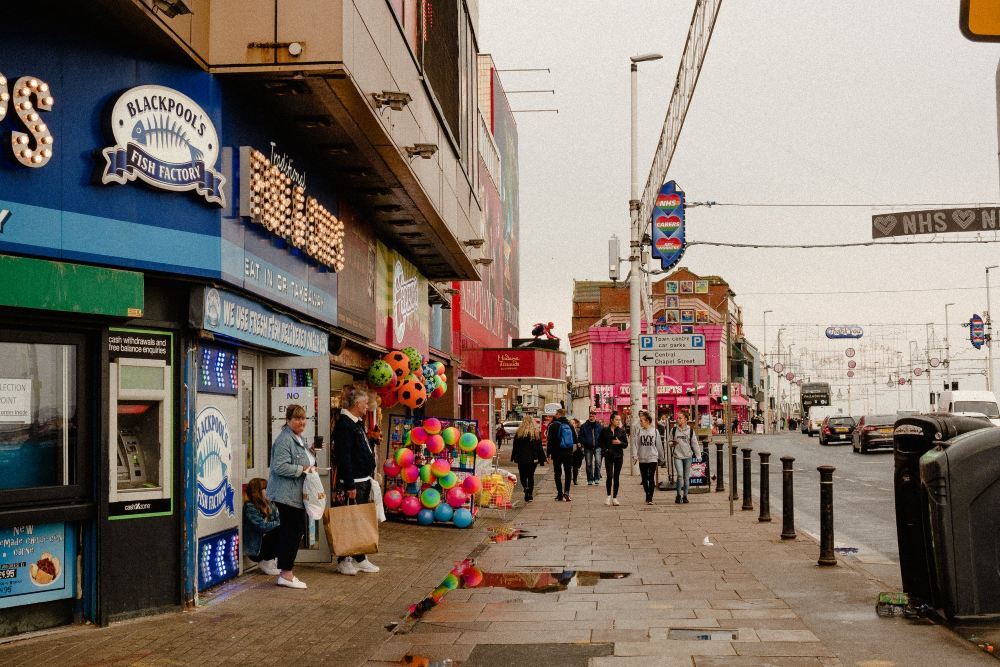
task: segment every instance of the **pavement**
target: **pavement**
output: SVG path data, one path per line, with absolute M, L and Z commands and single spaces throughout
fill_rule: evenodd
M 450 659 L 457 665 L 617 666 L 834 665 L 996 665 L 994 659 L 943 626 L 875 615 L 876 596 L 886 584 L 851 559 L 840 558 L 837 567 L 817 567 L 818 545 L 808 536 L 782 541 L 777 506 L 772 523 L 758 523 L 756 511 L 729 511 L 728 493 L 692 494 L 689 505 L 674 505 L 671 492 L 658 492 L 653 507 L 644 504 L 638 478 L 623 474 L 620 508 L 604 506 L 604 487 L 574 486 L 571 503 L 554 502 L 548 467 L 543 469 L 534 502 L 501 516 L 484 516 L 469 530 L 383 523 L 378 574 L 347 577 L 335 574 L 331 565 L 297 567 L 296 573 L 310 585 L 305 592 L 275 587 L 272 578 L 252 573 L 216 588 L 207 603 L 194 610 L 120 623 L 104 628 L 79 626 L 0 644 L 0 664 L 127 665 L 319 664 L 384 666 Z M 484 587 L 456 589 L 418 620 L 404 618 L 408 607 L 435 589 L 455 563 L 471 555 L 485 575 Z M 489 531 L 513 526 L 525 532 L 520 540 L 490 543 Z

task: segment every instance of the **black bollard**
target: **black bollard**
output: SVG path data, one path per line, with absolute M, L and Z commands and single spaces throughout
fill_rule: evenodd
M 725 490 L 723 470 L 723 443 L 718 442 L 715 443 L 716 449 L 716 485 L 715 492 L 721 492 Z
M 819 566 L 832 566 L 837 564 L 834 548 L 833 488 L 833 473 L 836 467 L 828 465 L 824 465 L 817 468 L 820 473 L 820 519 L 821 523 L 820 532 L 820 555 L 818 561 Z
M 738 485 L 738 464 L 737 466 L 738 456 L 735 447 L 730 447 L 730 499 L 735 501 L 739 499 L 737 487 Z
M 780 458 L 783 468 L 783 481 L 782 504 L 783 526 L 781 535 L 781 539 L 796 539 L 796 534 L 794 524 L 793 465 L 794 457 L 786 456 Z
M 752 448 L 741 448 L 743 455 L 743 501 L 741 509 L 745 511 L 748 510 L 753 510 L 751 483 L 751 456 Z
M 770 452 L 759 452 L 760 464 L 760 512 L 758 522 L 770 522 L 771 520 L 769 509 L 769 462 Z

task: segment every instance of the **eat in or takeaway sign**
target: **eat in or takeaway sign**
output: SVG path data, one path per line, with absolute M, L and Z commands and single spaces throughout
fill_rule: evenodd
M 872 215 L 872 239 L 890 237 L 929 234 L 964 232 L 996 231 L 1000 222 L 1000 207 L 983 207 L 979 208 L 962 208 L 886 213 Z

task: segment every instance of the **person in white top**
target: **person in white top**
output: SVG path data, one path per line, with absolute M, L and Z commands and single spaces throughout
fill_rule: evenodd
M 642 485 L 646 495 L 646 505 L 652 505 L 655 486 L 655 474 L 657 465 L 665 462 L 665 457 L 662 439 L 658 430 L 653 424 L 651 414 L 643 409 L 639 414 L 640 426 L 637 445 L 632 458 L 633 463 L 638 463 L 642 481 Z
M 676 487 L 677 493 L 674 503 L 688 503 L 688 490 L 692 458 L 702 458 L 702 448 L 693 428 L 688 422 L 687 412 L 681 411 L 678 415 L 677 422 L 672 431 L 671 440 L 673 447 L 673 461 L 677 477 Z

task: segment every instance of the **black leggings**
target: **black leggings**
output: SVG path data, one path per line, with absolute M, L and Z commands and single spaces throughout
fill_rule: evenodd
M 607 494 L 617 498 L 619 487 L 619 480 L 624 460 L 624 456 L 617 456 L 612 455 L 605 458 L 606 472 L 607 476 L 606 481 Z
M 534 488 L 534 477 L 537 464 L 533 463 L 518 463 L 518 467 L 521 484 L 526 498 L 533 498 Z
M 279 512 L 280 524 L 273 532 L 277 533 L 276 538 L 276 550 L 278 568 L 284 571 L 289 571 L 293 570 L 297 553 L 305 530 L 305 509 L 275 502 Z
M 655 487 L 655 475 L 657 462 L 640 462 L 639 466 L 641 477 L 642 485 L 646 495 L 646 502 L 652 501 Z

